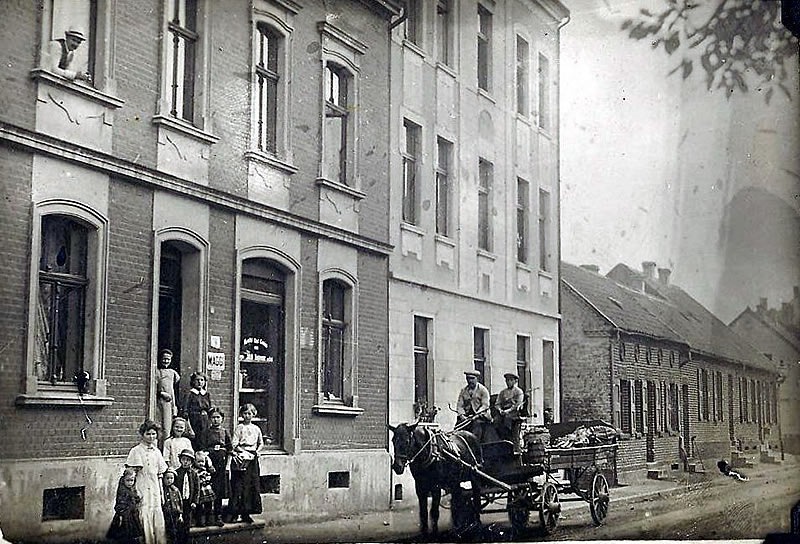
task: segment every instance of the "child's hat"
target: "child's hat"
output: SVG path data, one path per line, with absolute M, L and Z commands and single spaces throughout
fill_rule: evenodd
M 170 473 L 174 475 L 177 475 L 176 471 L 173 468 L 169 467 L 165 470 L 164 474 Z
M 188 449 L 185 449 L 180 452 L 179 457 L 188 457 L 192 459 L 195 459 L 195 454 L 192 450 Z

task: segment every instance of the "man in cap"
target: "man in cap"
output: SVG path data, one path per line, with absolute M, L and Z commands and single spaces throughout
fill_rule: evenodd
M 517 385 L 519 379 L 517 375 L 509 372 L 504 374 L 507 387 L 499 393 L 496 401 L 497 413 L 493 420 L 496 430 L 500 439 L 512 441 L 516 452 L 519 448 L 520 434 L 522 419 L 521 411 L 524 400 L 524 393 Z
M 65 31 L 65 37 L 57 39 L 51 42 L 48 49 L 50 60 L 48 66 L 49 70 L 69 80 L 82 80 L 88 82 L 92 81 L 91 74 L 87 71 L 79 69 L 75 62 L 75 52 L 85 39 L 83 32 L 75 28 L 71 28 Z
M 471 423 L 465 428 L 477 436 L 479 442 L 483 440 L 485 432 L 485 427 L 491 420 L 491 415 L 489 410 L 490 400 L 489 390 L 482 384 L 478 380 L 480 373 L 474 370 L 464 371 L 467 384 L 461 391 L 459 395 L 457 406 L 458 417 L 456 426 L 472 417 Z

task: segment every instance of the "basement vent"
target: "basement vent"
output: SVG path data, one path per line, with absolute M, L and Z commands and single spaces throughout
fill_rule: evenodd
M 328 488 L 350 488 L 350 471 L 337 471 L 335 472 L 328 472 Z
M 280 490 L 281 484 L 280 474 L 269 474 L 260 477 L 261 492 L 265 494 L 280 494 Z
M 400 501 L 403 500 L 403 485 L 398 483 L 399 484 L 395 484 L 394 489 L 394 500 Z
M 65 520 L 80 520 L 84 519 L 85 506 L 85 486 L 78 487 L 66 487 L 47 489 L 43 491 L 42 521 Z

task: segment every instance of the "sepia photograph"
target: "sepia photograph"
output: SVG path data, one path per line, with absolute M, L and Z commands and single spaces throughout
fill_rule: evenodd
M 4 242 L 0 269 L 0 544 L 272 544 L 381 542 L 693 541 L 800 542 L 800 0 L 0 0 L 0 215 Z

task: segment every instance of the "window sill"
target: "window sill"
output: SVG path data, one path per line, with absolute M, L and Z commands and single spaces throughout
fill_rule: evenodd
M 439 234 L 435 234 L 435 241 L 443 245 L 446 245 L 453 248 L 456 246 L 456 241 L 444 235 Z
M 219 141 L 219 137 L 215 136 L 196 127 L 187 121 L 169 116 L 160 115 L 156 115 L 152 118 L 152 122 L 157 125 L 162 125 L 168 128 L 184 134 L 206 144 L 213 144 Z
M 117 109 L 124 105 L 124 101 L 114 96 L 105 93 L 89 86 L 76 83 L 44 69 L 39 68 L 31 71 L 31 76 L 34 80 L 43 81 L 53 86 L 61 88 L 109 108 Z
M 530 117 L 528 115 L 517 112 L 516 115 L 516 119 L 521 122 L 529 126 L 529 128 L 532 124 Z
M 538 126 L 538 133 L 549 140 L 553 140 L 553 136 L 551 130 Z
M 87 394 L 80 396 L 77 392 L 59 391 L 43 391 L 33 394 L 21 394 L 16 397 L 16 405 L 21 406 L 67 406 L 71 407 L 80 406 L 89 406 L 96 407 L 111 406 L 114 402 L 114 398 L 105 396 L 100 396 Z
M 481 96 L 489 101 L 494 104 L 496 104 L 496 101 L 490 93 L 489 91 L 482 88 L 478 87 L 478 95 Z
M 538 274 L 541 277 L 547 278 L 551 280 L 553 279 L 553 274 L 547 271 L 539 269 Z
M 364 409 L 355 407 L 347 406 L 343 404 L 330 403 L 316 404 L 312 408 L 313 413 L 318 415 L 329 416 L 356 417 L 364 412 Z
M 245 160 L 253 160 L 272 167 L 276 168 L 285 172 L 288 174 L 294 174 L 298 169 L 297 167 L 269 153 L 259 150 L 251 150 L 244 153 Z
M 494 261 L 497 259 L 497 255 L 487 250 L 479 248 L 478 250 L 477 248 L 477 255 L 480 257 Z
M 360 200 L 366 197 L 366 194 L 358 190 L 348 186 L 340 182 L 334 181 L 324 178 L 317 178 L 316 182 L 318 186 L 323 186 L 346 194 L 357 200 Z
M 406 48 L 413 52 L 419 56 L 424 59 L 427 55 L 426 53 L 420 46 L 409 40 L 404 38 L 402 43 L 405 49 Z
M 400 229 L 414 233 L 420 236 L 423 236 L 427 233 L 423 229 L 413 224 L 405 222 L 400 222 Z
M 448 65 L 443 63 L 439 61 L 436 64 L 436 68 L 452 77 L 455 80 L 458 76 L 456 70 Z
M 532 270 L 530 266 L 526 263 L 517 260 L 516 265 L 516 269 L 526 271 L 530 273 Z

